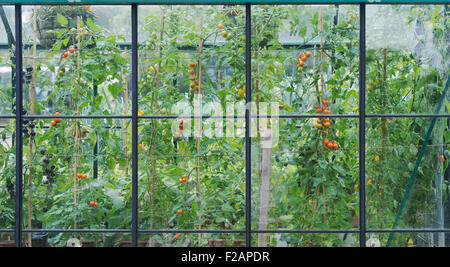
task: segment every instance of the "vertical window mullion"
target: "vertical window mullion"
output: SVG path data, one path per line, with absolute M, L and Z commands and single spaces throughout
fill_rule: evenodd
M 137 4 L 131 4 L 132 28 L 132 60 L 131 64 L 132 78 L 132 227 L 132 246 L 136 248 L 138 241 L 138 115 L 138 70 L 137 66 L 138 62 L 138 29 L 137 31 L 138 23 L 138 15 Z
M 366 116 L 365 101 L 366 89 L 365 91 L 366 59 L 366 48 L 365 44 L 366 38 L 366 4 L 360 4 L 360 32 L 359 39 L 360 37 L 359 50 L 360 57 L 359 76 L 359 145 L 359 187 L 360 189 L 359 194 L 360 216 L 359 225 L 360 223 L 360 247 L 366 247 L 366 214 L 365 197 L 366 199 L 365 190 L 365 122 Z
M 246 101 L 245 122 L 246 154 L 245 161 L 246 177 L 246 246 L 249 247 L 251 246 L 251 142 L 250 133 L 251 95 L 252 88 L 251 83 L 251 5 L 246 3 L 246 23 L 245 27 L 246 31 L 246 46 L 245 50 L 246 58 Z
M 21 4 L 15 4 L 15 33 L 16 37 L 15 48 L 15 73 L 16 71 L 15 88 L 16 97 L 15 102 L 15 111 L 16 127 L 15 131 L 16 137 L 16 173 L 15 218 L 15 247 L 21 247 L 22 223 L 22 157 L 23 153 L 22 126 L 22 54 L 22 8 Z

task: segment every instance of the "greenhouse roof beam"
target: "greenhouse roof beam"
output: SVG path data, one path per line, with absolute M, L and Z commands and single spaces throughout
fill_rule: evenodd
M 181 5 L 192 5 L 209 4 L 207 5 L 216 4 L 218 5 L 223 4 L 294 4 L 441 4 L 448 3 L 448 1 L 442 0 L 412 0 L 406 1 L 402 0 L 398 1 L 394 0 L 337 0 L 333 1 L 327 0 L 288 0 L 284 1 L 266 0 L 189 0 L 191 1 L 183 0 L 109 0 L 33 0 L 4 0 L 0 2 L 2 4 L 30 4 L 34 5 L 47 4 L 66 4 L 70 5 L 85 4 L 102 4 L 115 5 L 138 4 L 144 4 Z

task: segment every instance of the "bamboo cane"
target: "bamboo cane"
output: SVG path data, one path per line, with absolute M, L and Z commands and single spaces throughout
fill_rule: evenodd
M 325 98 L 324 93 L 324 85 L 323 66 L 323 49 L 324 51 L 323 44 L 323 39 L 321 36 L 320 41 L 320 48 L 321 52 L 320 55 L 321 61 L 320 65 L 321 75 L 321 88 L 322 100 L 326 99 Z M 322 186 L 324 201 L 324 212 L 323 219 L 325 225 L 327 222 L 327 210 L 326 191 L 325 184 L 322 185 Z M 321 33 L 323 30 L 323 25 L 322 6 L 319 11 L 320 29 Z M 325 137 L 325 133 L 323 132 L 324 137 Z M 325 147 L 323 147 L 324 149 L 325 151 Z
M 75 159 L 74 168 L 74 205 L 76 209 L 78 202 L 77 192 L 78 194 L 78 182 L 77 178 L 78 166 L 78 153 L 79 133 L 79 129 L 78 125 L 79 123 L 79 119 L 76 119 L 74 124 L 75 128 L 75 136 L 74 155 Z M 80 18 L 81 17 L 77 17 L 77 45 L 78 43 L 77 50 L 77 80 L 79 82 L 80 74 L 80 58 L 81 48 L 80 50 L 81 41 Z M 79 99 L 79 83 L 77 82 L 75 89 L 76 89 L 76 103 Z M 74 218 L 74 229 L 77 229 L 77 215 Z M 76 111 L 76 115 L 79 116 L 79 105 L 77 105 Z
M 122 126 L 124 130 L 124 149 L 126 157 L 125 156 L 126 162 L 125 173 L 128 174 L 128 162 L 129 164 L 128 155 L 128 129 L 125 127 L 127 123 L 124 119 L 123 122 Z M 124 109 L 126 114 L 128 114 L 128 110 L 129 106 L 128 104 L 129 98 L 128 85 L 127 78 L 123 70 L 122 71 L 122 80 L 125 81 L 124 90 Z M 123 57 L 126 58 L 127 50 L 125 47 Z
M 158 100 L 159 79 L 161 64 L 161 49 L 163 32 L 164 20 L 164 12 L 162 7 L 160 7 L 160 29 L 158 38 L 157 57 L 158 61 L 156 69 L 155 82 L 155 90 L 154 109 L 158 111 L 158 105 L 159 107 Z M 153 229 L 154 202 L 155 183 L 156 177 L 156 157 L 154 157 L 152 165 L 152 172 L 151 203 L 151 218 L 150 229 Z M 151 152 L 155 151 L 155 141 L 153 141 L 152 146 Z M 151 234 L 148 243 L 151 246 L 153 246 L 153 242 L 151 240 Z M 157 121 L 155 121 L 154 125 L 155 133 L 157 129 Z
M 35 95 L 36 73 L 36 54 L 37 32 L 37 24 L 36 11 L 34 8 L 33 13 L 33 39 L 32 64 L 33 68 L 32 79 L 32 83 L 30 88 L 30 114 L 34 114 Z M 28 183 L 29 187 L 27 191 L 28 199 L 28 229 L 32 229 L 31 210 L 31 190 L 30 190 L 32 183 L 32 171 L 33 163 L 32 165 L 33 151 L 33 143 L 30 139 L 29 146 L 29 155 L 28 162 L 29 172 Z M 32 247 L 32 234 L 30 231 L 28 234 L 28 247 Z

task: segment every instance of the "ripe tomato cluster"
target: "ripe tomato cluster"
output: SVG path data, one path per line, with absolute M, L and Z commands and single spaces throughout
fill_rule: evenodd
M 180 184 L 186 182 L 187 182 L 187 177 L 188 179 L 187 175 L 184 175 L 178 180 Z
M 189 65 L 190 69 L 191 68 L 188 73 L 190 74 L 190 81 L 191 79 L 190 87 L 190 91 L 192 94 L 196 91 L 199 92 L 199 82 L 195 74 L 195 69 L 194 69 L 196 65 L 195 62 L 190 62 Z
M 56 125 L 61 122 L 61 119 L 59 118 L 55 118 L 51 121 L 51 125 L 53 126 L 57 126 Z M 60 114 L 61 113 L 57 112 L 53 115 L 56 116 L 60 116 Z
M 329 101 L 325 99 L 323 100 L 322 101 L 322 105 L 316 105 L 315 107 L 317 115 L 318 114 L 323 114 L 328 115 L 332 112 L 328 109 Z M 326 117 L 322 119 L 318 118 L 317 121 L 316 126 L 319 130 L 323 130 L 328 129 L 331 125 L 331 123 L 330 118 Z M 336 140 L 329 141 L 328 139 L 324 139 L 324 145 L 330 149 L 338 149 L 339 146 Z
M 330 141 L 327 139 L 324 140 L 324 145 L 328 147 L 330 149 L 337 149 L 338 147 L 338 145 L 336 141 L 335 140 L 331 141 Z
M 186 175 L 184 175 L 178 180 L 180 184 L 185 183 L 183 182 L 187 182 L 188 176 Z M 184 212 L 183 211 L 182 209 L 178 209 L 177 212 L 178 215 L 180 215 Z M 180 234 L 175 234 L 175 238 L 178 239 L 180 238 Z
M 74 53 L 75 51 L 76 50 L 72 47 L 70 48 L 69 49 L 69 50 L 63 53 L 62 58 L 63 60 L 67 58 L 69 55 L 69 53 Z
M 309 52 L 304 53 L 306 54 L 300 53 L 298 61 L 297 67 L 303 67 L 305 62 L 311 55 L 311 53 Z
M 87 178 L 87 174 L 79 173 L 77 174 L 77 178 L 82 179 L 86 179 Z
M 89 205 L 95 207 L 97 207 L 99 205 L 98 202 L 94 201 L 90 201 Z

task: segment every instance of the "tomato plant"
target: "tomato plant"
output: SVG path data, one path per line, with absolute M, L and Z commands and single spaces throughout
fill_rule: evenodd
M 246 194 L 250 194 L 252 230 L 358 230 L 360 226 L 360 165 L 365 165 L 366 225 L 370 229 L 449 227 L 441 209 L 448 207 L 448 157 L 449 126 L 447 117 L 441 116 L 432 123 L 430 118 L 408 116 L 438 113 L 448 115 L 449 93 L 444 94 L 448 70 L 448 9 L 442 5 L 376 5 L 368 7 L 366 21 L 365 82 L 365 148 L 360 148 L 360 13 L 357 5 L 259 5 L 251 7 L 251 84 L 246 84 L 246 7 L 237 5 L 169 6 L 139 6 L 138 29 L 138 227 L 142 230 L 242 230 L 246 228 Z M 102 7 L 80 6 L 51 6 L 30 11 L 24 40 L 33 44 L 24 46 L 24 115 L 45 115 L 49 117 L 23 119 L 23 141 L 23 229 L 131 229 L 132 199 L 132 93 L 129 13 L 114 10 L 108 17 Z M 2 121 L 0 132 L 0 229 L 13 228 L 15 203 L 15 120 Z M 252 245 L 269 246 L 358 246 L 356 234 L 253 234 Z M 153 246 L 177 246 L 242 245 L 245 241 L 241 234 L 180 233 L 139 234 L 140 242 Z M 127 235 L 47 233 L 50 246 L 66 246 L 77 238 L 97 244 L 117 244 L 128 239 Z M 250 91 L 253 115 L 262 116 L 251 120 L 251 192 L 246 192 L 245 103 Z M 366 236 L 370 245 L 414 245 L 424 238 L 418 234 L 376 234 Z M 0 80 L 0 114 L 14 113 L 13 83 Z M 52 30 L 41 36 L 30 28 L 35 18 L 39 28 L 52 23 Z M 0 63 L 9 70 L 13 67 L 10 50 Z M 396 25 L 406 34 L 398 39 L 399 33 L 385 25 Z M 280 114 L 285 117 L 263 118 L 267 113 Z M 106 118 L 82 118 L 78 116 L 115 116 Z M 26 234 L 24 241 L 31 246 L 31 234 Z M 364 150 L 366 162 L 359 162 L 360 155 Z M 38 40 L 41 44 L 39 50 L 33 46 Z

